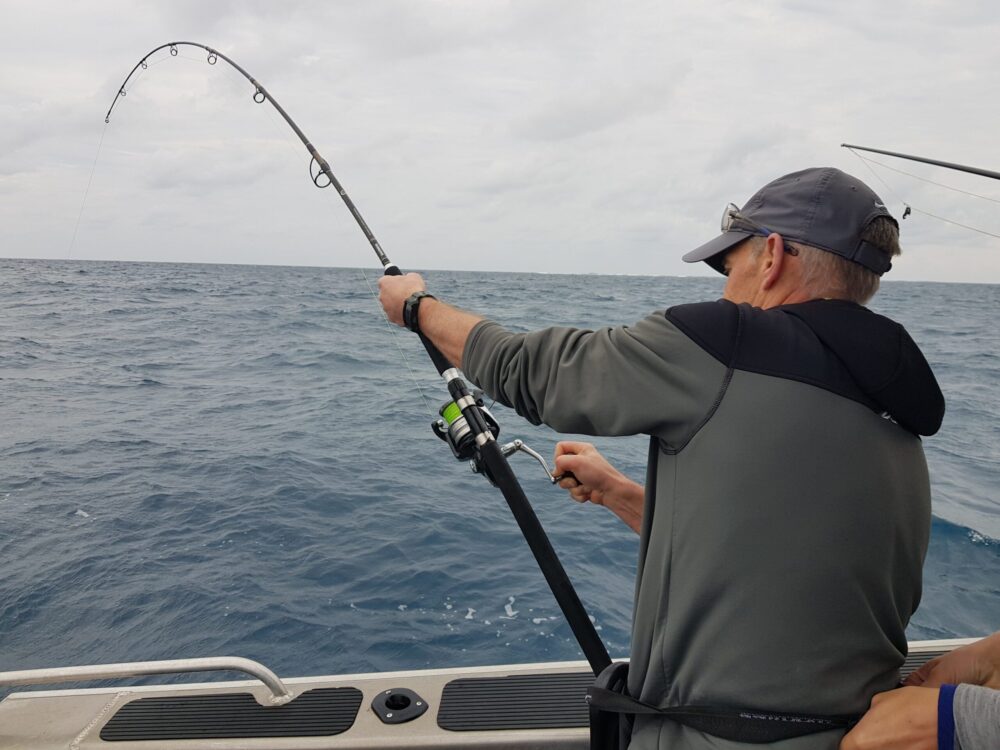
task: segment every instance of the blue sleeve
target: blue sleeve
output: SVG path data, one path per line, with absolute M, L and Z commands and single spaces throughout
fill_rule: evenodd
M 938 736 L 938 750 L 954 750 L 955 727 L 953 705 L 956 685 L 944 684 L 939 688 L 937 732 Z

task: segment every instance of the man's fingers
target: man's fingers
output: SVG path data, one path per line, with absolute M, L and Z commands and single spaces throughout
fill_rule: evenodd
M 591 443 L 580 441 L 559 441 L 555 448 L 555 458 L 557 459 L 563 455 L 570 455 L 582 453 L 596 448 Z
M 574 470 L 580 465 L 581 459 L 577 453 L 568 453 L 560 454 L 557 452 L 554 462 L 555 466 L 555 475 L 560 475 L 569 473 L 574 475 Z
M 908 676 L 903 682 L 904 685 L 911 686 L 921 686 L 925 684 L 931 676 L 941 657 L 938 657 L 927 662 Z

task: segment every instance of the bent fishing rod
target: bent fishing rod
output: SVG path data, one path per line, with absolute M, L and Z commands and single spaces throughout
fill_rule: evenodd
M 469 388 L 458 370 L 423 333 L 418 333 L 420 340 L 445 383 L 452 400 L 445 404 L 433 426 L 436 435 L 446 441 L 457 459 L 470 461 L 474 471 L 481 473 L 502 492 L 559 606 L 594 673 L 598 674 L 611 663 L 611 659 L 507 459 L 508 455 L 519 450 L 527 452 L 542 464 L 553 482 L 543 458 L 517 440 L 502 447 L 497 440 L 499 426 L 486 407 L 482 396 Z M 372 247 L 382 265 L 385 275 L 402 275 L 399 267 L 390 261 L 354 203 L 333 173 L 327 161 L 265 87 L 236 62 L 217 50 L 197 42 L 175 41 L 158 46 L 141 58 L 122 83 L 105 116 L 106 125 L 120 98 L 126 97 L 128 83 L 139 69 L 148 69 L 150 56 L 166 48 L 171 56 L 178 56 L 180 46 L 200 48 L 207 53 L 207 62 L 214 66 L 220 58 L 238 71 L 254 88 L 253 101 L 259 104 L 269 102 L 298 136 L 310 155 L 309 172 L 313 182 L 318 188 L 334 187 Z

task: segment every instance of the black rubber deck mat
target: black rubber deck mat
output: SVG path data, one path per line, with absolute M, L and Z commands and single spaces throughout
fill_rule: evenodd
M 105 741 L 169 740 L 178 739 L 325 736 L 342 733 L 353 725 L 363 697 L 362 692 L 354 688 L 324 688 L 307 691 L 281 707 L 262 707 L 250 693 L 145 698 L 132 701 L 122 706 L 100 732 L 100 738 Z
M 573 728 L 588 726 L 589 714 L 585 699 L 587 688 L 595 680 L 592 674 L 584 672 L 551 674 L 522 675 L 488 678 L 463 678 L 451 681 L 444 688 L 438 714 L 438 724 L 442 729 L 454 731 L 482 731 L 508 729 Z

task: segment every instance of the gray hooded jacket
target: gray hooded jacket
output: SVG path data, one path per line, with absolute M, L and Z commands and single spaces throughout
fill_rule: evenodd
M 557 327 L 516 335 L 487 320 L 475 326 L 466 344 L 462 363 L 471 381 L 533 423 L 544 423 L 559 431 L 604 436 L 643 434 L 651 435 L 635 598 L 629 693 L 644 702 L 660 706 L 703 705 L 825 715 L 862 714 L 874 693 L 895 687 L 906 650 L 905 626 L 920 600 L 922 567 L 930 528 L 930 484 L 919 434 L 934 434 L 945 410 L 941 392 L 922 354 L 902 326 L 853 303 L 825 299 L 766 310 L 721 301 L 673 307 L 630 326 L 590 331 Z M 638 716 L 633 733 L 632 748 L 743 748 L 748 746 L 711 737 L 660 718 Z M 788 750 L 836 750 L 842 732 L 828 732 L 774 744 Z

